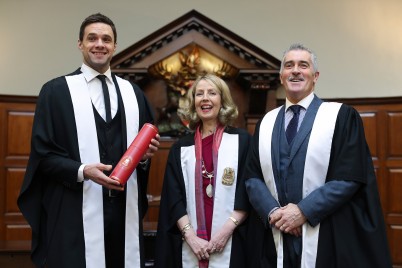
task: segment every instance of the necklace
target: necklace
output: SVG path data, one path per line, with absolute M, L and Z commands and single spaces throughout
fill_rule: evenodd
M 206 188 L 206 193 L 208 197 L 212 198 L 213 194 L 212 177 L 213 179 L 214 175 L 213 172 L 208 172 L 205 167 L 204 162 L 202 159 L 202 177 L 209 179 L 209 183 L 207 187 Z
M 216 130 L 216 127 L 210 130 L 203 130 L 201 131 L 202 135 L 203 138 L 208 136 L 214 134 Z

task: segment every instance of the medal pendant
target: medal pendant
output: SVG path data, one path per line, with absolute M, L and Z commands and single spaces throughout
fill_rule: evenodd
M 213 195 L 213 188 L 212 184 L 209 184 L 206 188 L 206 192 L 207 196 L 211 198 Z

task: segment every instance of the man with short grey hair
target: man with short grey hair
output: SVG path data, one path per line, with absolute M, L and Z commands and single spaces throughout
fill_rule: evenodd
M 357 111 L 347 105 L 331 102 L 324 102 L 315 95 L 314 89 L 319 76 L 315 55 L 312 51 L 300 44 L 294 44 L 284 53 L 280 73 L 280 79 L 286 93 L 286 104 L 267 113 L 257 125 L 252 144 L 250 148 L 246 174 L 246 186 L 250 201 L 257 217 L 250 216 L 250 221 L 254 221 L 255 228 L 250 228 L 249 238 L 253 246 L 250 252 L 250 267 L 331 267 L 352 268 L 359 267 L 392 267 L 385 228 L 371 155 L 366 141 L 362 121 Z

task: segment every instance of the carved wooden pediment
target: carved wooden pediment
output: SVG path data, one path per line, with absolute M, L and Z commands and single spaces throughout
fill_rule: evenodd
M 112 70 L 121 74 L 135 74 L 139 75 L 147 73 L 149 67 L 173 55 L 189 46 L 195 45 L 205 50 L 225 62 L 233 66 L 239 70 L 238 74 L 251 80 L 266 78 L 264 80 L 274 81 L 279 71 L 280 65 L 280 61 L 274 57 L 222 26 L 196 11 L 192 10 L 186 14 L 170 23 L 136 43 L 114 56 L 111 65 Z
M 197 75 L 208 72 L 215 73 L 227 81 L 230 85 L 234 99 L 239 98 L 237 102 L 240 114 L 261 114 L 273 108 L 276 104 L 276 97 L 272 98 L 275 94 L 268 93 L 268 91 L 276 90 L 279 84 L 279 77 L 280 61 L 236 34 L 196 11 L 192 10 L 114 56 L 111 63 L 112 71 L 119 75 L 140 85 L 147 95 L 151 102 L 156 108 L 156 114 L 163 110 L 165 106 L 169 105 L 169 100 L 158 100 L 161 90 L 155 89 L 155 81 L 164 80 L 166 90 L 172 90 L 183 95 L 188 88 L 189 82 L 195 79 Z M 244 126 L 243 117 L 240 124 Z M 150 83 L 154 88 L 150 90 Z M 236 94 L 236 90 L 241 92 Z

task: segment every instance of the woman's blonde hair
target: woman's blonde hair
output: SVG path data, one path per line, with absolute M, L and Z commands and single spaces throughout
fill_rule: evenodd
M 178 115 L 184 120 L 189 122 L 189 128 L 194 130 L 199 123 L 201 121 L 196 112 L 194 99 L 195 95 L 195 91 L 197 86 L 200 81 L 204 80 L 209 82 L 215 86 L 217 91 L 221 96 L 221 108 L 218 115 L 218 122 L 225 126 L 231 126 L 237 118 L 238 114 L 238 110 L 236 105 L 234 103 L 228 86 L 224 80 L 215 75 L 211 74 L 207 74 L 198 77 L 192 85 L 183 99 L 179 103 Z

